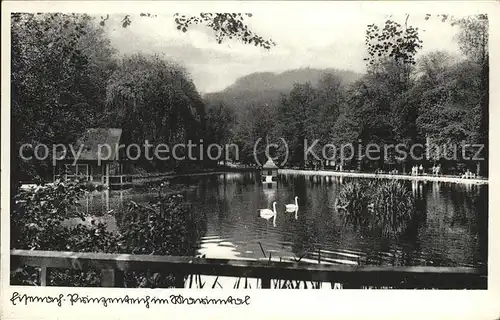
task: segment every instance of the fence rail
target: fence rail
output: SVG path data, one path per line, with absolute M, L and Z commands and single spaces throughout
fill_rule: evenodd
M 109 185 L 110 188 L 115 189 L 120 189 L 132 186 L 133 180 L 132 176 L 128 175 L 110 175 L 108 176 L 103 176 L 103 183 Z
M 165 256 L 68 252 L 23 250 L 11 250 L 11 268 L 27 265 L 41 267 L 41 286 L 46 285 L 47 268 L 77 269 L 81 270 L 92 269 L 101 270 L 101 286 L 106 287 L 123 287 L 123 271 L 140 271 L 167 272 L 175 274 L 177 288 L 184 288 L 186 277 L 190 275 L 199 275 L 261 279 L 261 288 L 270 288 L 272 280 L 309 281 L 325 282 L 333 284 L 340 283 L 345 288 L 360 288 L 368 286 L 403 288 L 467 289 L 487 289 L 487 271 L 477 268 L 433 267 L 399 267 L 312 264 L 289 262 L 257 261 Z

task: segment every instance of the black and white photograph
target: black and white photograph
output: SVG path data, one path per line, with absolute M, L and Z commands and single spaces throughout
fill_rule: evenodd
M 212 11 L 178 10 L 172 0 L 165 10 L 136 10 L 73 12 L 52 7 L 41 11 L 10 11 L 9 114 L 2 105 L 2 119 L 10 124 L 7 138 L 2 131 L 2 156 L 11 155 L 1 173 L 10 184 L 2 184 L 2 199 L 9 190 L 8 212 L 2 212 L 2 224 L 8 231 L 10 244 L 3 243 L 2 259 L 9 259 L 8 285 L 18 288 L 43 287 L 155 289 L 245 289 L 360 290 L 426 289 L 487 290 L 488 286 L 490 135 L 490 13 L 471 10 L 469 14 L 441 13 L 417 11 L 363 9 L 361 5 L 325 3 L 311 6 L 311 10 L 284 10 L 286 3 L 259 10 L 225 12 L 221 2 Z M 220 299 L 220 304 L 246 304 L 244 296 Z M 28 303 L 29 298 L 20 294 L 8 297 L 13 305 Z M 79 295 L 67 297 L 71 303 L 86 303 Z

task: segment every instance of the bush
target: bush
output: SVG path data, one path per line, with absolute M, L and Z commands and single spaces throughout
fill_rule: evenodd
M 171 195 L 157 198 L 148 205 L 141 205 L 131 202 L 128 212 L 124 213 L 122 232 L 118 234 L 107 232 L 105 224 L 100 223 L 89 226 L 79 225 L 72 227 L 64 227 L 60 224 L 65 219 L 75 217 L 85 218 L 78 210 L 79 205 L 78 201 L 84 193 L 83 187 L 75 182 L 57 182 L 52 186 L 30 190 L 22 190 L 15 196 L 16 202 L 11 215 L 11 247 L 16 249 L 114 253 L 170 255 L 194 255 L 197 242 L 203 230 L 205 223 L 204 217 L 195 216 L 189 206 L 181 195 Z M 100 286 L 100 272 L 96 270 L 57 270 L 48 272 L 48 285 L 69 286 Z M 171 274 L 162 274 L 146 272 L 126 272 L 125 277 L 126 287 L 173 287 L 173 278 Z M 34 285 L 39 283 L 39 276 L 36 268 L 25 266 L 11 272 L 11 285 Z
M 87 191 L 102 191 L 106 189 L 106 186 L 101 183 L 99 183 L 91 181 L 87 181 L 82 184 L 84 189 Z
M 61 222 L 69 218 L 78 217 L 84 219 L 83 213 L 78 210 L 80 206 L 78 200 L 83 196 L 85 192 L 82 186 L 74 182 L 65 182 L 57 181 L 52 185 L 42 186 L 25 190 L 20 189 L 14 197 L 14 205 L 11 216 L 11 247 L 16 248 L 32 250 L 51 250 L 49 248 L 60 243 L 65 243 L 65 238 L 61 226 Z

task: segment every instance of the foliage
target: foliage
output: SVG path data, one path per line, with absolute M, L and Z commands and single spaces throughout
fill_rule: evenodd
M 216 37 L 216 41 L 220 44 L 227 39 L 237 39 L 246 44 L 253 44 L 269 50 L 277 44 L 272 40 L 264 38 L 251 31 L 247 24 L 244 22 L 245 18 L 252 18 L 252 13 L 201 13 L 198 15 L 188 15 L 177 13 L 173 16 L 178 31 L 187 32 L 191 26 L 203 24 L 214 32 Z M 123 28 L 129 27 L 133 21 L 130 15 L 124 15 L 121 23 Z M 100 18 L 100 25 L 103 27 L 110 18 L 109 14 Z M 140 13 L 140 17 L 145 17 L 154 18 L 158 15 L 149 13 Z
M 411 192 L 401 183 L 395 180 L 390 180 L 377 186 L 373 195 L 374 213 L 374 223 L 380 230 L 384 236 L 388 237 L 394 234 L 399 235 L 403 233 L 414 217 L 415 211 L 415 201 Z
M 295 164 L 304 165 L 305 160 L 303 154 L 304 152 L 305 140 L 310 138 L 309 130 L 313 130 L 314 126 L 313 120 L 318 111 L 314 102 L 317 97 L 317 92 L 309 82 L 302 84 L 295 84 L 289 95 L 283 97 L 280 109 L 280 128 L 283 136 L 292 147 L 290 150 L 290 163 Z
M 279 138 L 285 138 L 289 151 L 287 166 L 317 167 L 319 163 L 311 154 L 307 163 L 303 159 L 306 138 L 309 146 L 315 141 L 319 141 L 313 151 L 323 159 L 338 160 L 340 156 L 339 148 L 344 145 L 361 146 L 361 153 L 365 152 L 364 147 L 370 144 L 377 144 L 381 151 L 377 160 L 360 159 L 356 156 L 350 161 L 344 161 L 343 169 L 375 170 L 388 168 L 403 171 L 417 161 L 411 157 L 401 158 L 394 148 L 385 150 L 385 146 L 399 146 L 408 156 L 412 145 L 429 141 L 441 147 L 439 154 L 431 150 L 428 154 L 418 148 L 413 149 L 415 157 L 422 156 L 425 166 L 427 161 L 442 161 L 444 173 L 450 171 L 456 163 L 462 163 L 475 170 L 475 163 L 459 158 L 447 163 L 445 157 L 449 158 L 454 149 L 443 145 L 457 145 L 456 156 L 462 155 L 462 143 L 475 144 L 485 137 L 484 101 L 485 97 L 482 69 L 471 59 L 461 60 L 443 52 L 434 52 L 418 57 L 413 53 L 415 64 L 411 63 L 404 57 L 397 58 L 386 55 L 376 56 L 376 63 L 369 65 L 367 74 L 348 86 L 333 74 L 326 74 L 314 84 L 304 82 L 295 84 L 289 93 L 282 95 L 281 102 L 264 95 L 262 101 L 257 101 L 244 90 L 238 95 L 233 87 L 219 94 L 215 100 L 226 101 L 226 105 L 236 113 L 232 140 L 238 144 L 240 151 L 240 161 L 254 163 L 253 148 L 258 138 L 280 145 Z M 270 78 L 265 74 L 257 74 L 271 88 L 280 82 L 278 78 Z M 280 163 L 285 159 L 285 149 L 280 147 L 276 154 Z M 264 146 L 258 145 L 257 156 L 263 158 Z M 336 148 L 336 155 L 331 148 L 321 149 L 327 144 L 333 144 Z M 473 149 L 469 148 L 465 157 L 472 156 Z M 347 147 L 347 158 L 352 155 Z M 248 79 L 240 83 L 252 82 Z
M 177 29 L 186 32 L 191 25 L 204 24 L 215 32 L 216 37 L 216 41 L 220 44 L 227 38 L 231 39 L 235 38 L 240 40 L 246 44 L 252 44 L 268 49 L 276 45 L 275 42 L 270 39 L 267 40 L 251 31 L 247 25 L 244 22 L 245 17 L 252 17 L 252 13 L 200 13 L 199 16 L 188 16 L 177 13 L 174 17 L 177 25 Z
M 184 69 L 175 63 L 166 61 L 156 55 L 146 56 L 137 54 L 123 59 L 108 80 L 106 99 L 107 104 L 106 121 L 111 127 L 127 128 L 123 134 L 121 143 L 136 143 L 142 146 L 146 140 L 153 145 L 164 143 L 170 146 L 179 143 L 186 143 L 191 140 L 196 142 L 201 137 L 205 113 L 204 104 L 192 81 Z M 150 170 L 165 171 L 168 165 L 176 167 L 180 165 L 170 156 L 167 162 L 154 156 L 152 161 L 141 157 L 140 165 Z M 154 150 L 149 146 L 149 155 L 153 156 Z M 170 155 L 160 154 L 162 158 Z M 145 155 L 145 150 L 141 150 L 141 154 Z
M 489 22 L 487 14 L 480 14 L 458 17 L 446 14 L 439 14 L 435 16 L 443 22 L 448 22 L 453 26 L 459 26 L 459 32 L 456 39 L 459 44 L 461 51 L 469 58 L 476 61 L 486 62 L 488 55 Z M 424 19 L 429 20 L 433 15 L 427 13 Z
M 89 252 L 112 252 L 117 250 L 116 241 L 116 236 L 106 231 L 106 226 L 102 224 L 94 225 L 90 228 L 80 225 L 73 227 L 65 227 L 62 222 L 72 218 L 85 219 L 84 213 L 79 211 L 80 205 L 78 201 L 84 194 L 84 185 L 73 182 L 56 181 L 53 185 L 43 186 L 26 190 L 20 190 L 14 197 L 15 203 L 11 216 L 11 249 Z M 61 284 L 79 286 L 94 286 L 99 284 L 99 275 L 94 271 L 79 272 L 75 271 L 60 271 L 52 270 L 49 276 L 49 285 Z M 24 284 L 35 285 L 39 282 L 37 269 L 27 266 L 18 268 L 11 273 L 11 280 L 13 284 Z
M 203 230 L 202 227 L 205 223 L 205 217 L 197 216 L 186 203 L 182 195 L 178 194 L 172 194 L 152 202 L 150 206 L 143 206 L 135 203 L 131 203 L 122 229 L 121 240 L 122 247 L 127 248 L 127 253 L 184 256 L 182 255 L 195 256 L 195 246 Z M 169 287 L 173 285 L 173 275 L 166 273 L 131 272 L 126 277 L 126 286 L 131 287 Z
M 233 131 L 234 129 L 235 115 L 233 110 L 221 103 L 221 104 L 214 106 L 209 106 L 207 109 L 205 122 L 207 127 L 205 136 L 206 138 L 205 143 L 214 143 L 223 148 L 224 153 L 222 156 L 225 161 L 227 157 L 225 145 L 231 143 L 230 139 L 234 135 Z M 237 153 L 232 156 L 235 158 L 239 156 Z M 212 157 L 217 156 L 214 153 Z M 231 152 L 232 150 L 227 150 Z
M 156 56 L 137 55 L 118 59 L 104 31 L 93 17 L 83 14 L 32 14 L 18 13 L 12 15 L 12 114 L 13 124 L 12 145 L 13 176 L 20 180 L 49 180 L 52 174 L 52 144 L 72 144 L 86 129 L 94 127 L 126 127 L 134 130 L 124 130 L 123 143 L 139 142 L 142 147 L 146 139 L 151 143 L 168 143 L 185 142 L 189 139 L 196 141 L 202 136 L 205 118 L 204 104 L 187 72 L 180 66 Z M 25 161 L 18 156 L 22 144 L 44 144 L 50 147 L 45 161 Z M 177 167 L 183 165 L 177 162 L 154 161 L 150 162 L 139 161 L 138 165 L 150 170 L 165 170 L 166 165 Z M 32 156 L 36 150 L 27 148 L 24 156 Z
M 457 40 L 463 53 L 470 59 L 480 66 L 480 105 L 478 114 L 479 116 L 479 124 L 477 141 L 485 147 L 482 153 L 484 160 L 481 170 L 484 175 L 488 174 L 489 141 L 488 137 L 489 133 L 489 39 L 489 23 L 487 14 L 479 14 L 474 16 L 470 16 L 454 20 L 452 23 L 459 26 L 460 30 Z
M 114 62 L 113 51 L 108 40 L 104 35 L 104 31 L 97 26 L 92 18 L 86 15 L 54 13 L 38 14 L 16 13 L 11 16 L 12 41 L 11 54 L 12 60 L 11 87 L 13 130 L 12 156 L 15 164 L 12 169 L 16 175 L 19 171 L 25 174 L 22 178 L 39 176 L 43 178 L 51 171 L 49 167 L 50 153 L 47 161 L 34 161 L 28 162 L 17 158 L 21 144 L 34 144 L 70 143 L 87 128 L 99 122 L 99 110 L 103 109 L 106 78 L 113 69 Z M 34 150 L 26 150 L 32 154 Z
M 420 106 L 422 111 L 416 120 L 417 126 L 422 135 L 426 136 L 439 145 L 448 144 L 454 144 L 460 146 L 462 141 L 472 144 L 477 143 L 480 123 L 481 91 L 480 84 L 480 67 L 468 61 L 463 61 L 444 68 L 437 66 L 430 70 L 426 70 L 422 77 L 417 82 L 414 90 L 422 92 Z
M 29 250 L 42 250 L 47 247 L 54 245 L 62 245 L 65 241 L 66 235 L 57 231 L 61 226 L 61 222 L 69 218 L 74 217 L 84 219 L 83 213 L 78 210 L 80 206 L 78 200 L 84 193 L 82 186 L 73 182 L 66 182 L 56 181 L 53 186 L 46 186 L 24 190 L 19 190 L 19 193 L 14 196 L 15 207 L 11 215 L 11 247 L 16 248 L 23 248 Z
M 404 26 L 390 18 L 385 21 L 384 28 L 379 28 L 376 24 L 371 24 L 367 26 L 365 43 L 367 47 L 369 57 L 364 59 L 366 61 L 371 65 L 375 64 L 379 59 L 390 58 L 399 63 L 404 64 L 416 64 L 415 55 L 418 49 L 422 49 L 422 40 L 419 39 L 418 29 L 408 25 L 407 22 L 410 15 L 406 15 Z
M 147 206 L 131 203 L 129 210 L 125 213 L 119 234 L 109 232 L 105 224 L 92 222 L 90 226 L 79 224 L 69 227 L 66 220 L 74 217 L 85 219 L 84 213 L 78 212 L 78 201 L 84 192 L 80 184 L 69 182 L 58 182 L 52 185 L 25 191 L 21 190 L 15 197 L 16 204 L 11 215 L 11 247 L 16 249 L 84 252 L 95 252 L 137 254 L 183 255 L 194 255 L 195 246 L 205 224 L 204 217 L 195 216 L 181 195 L 175 194 L 160 197 Z M 49 272 L 48 285 L 81 286 L 99 286 L 100 273 L 95 270 L 82 271 L 53 269 Z M 168 274 L 151 274 L 147 272 L 131 272 L 125 274 L 126 285 L 132 287 L 173 286 L 173 277 Z M 24 266 L 11 271 L 11 284 L 23 284 L 36 285 L 39 281 L 36 269 Z
M 337 76 L 343 72 L 325 73 L 320 79 L 318 70 L 307 69 L 275 75 L 260 73 L 226 90 L 227 99 L 209 97 L 206 111 L 205 104 L 185 70 L 176 64 L 155 56 L 138 55 L 117 59 L 105 35 L 95 19 L 87 15 L 45 14 L 13 14 L 12 19 L 12 105 L 13 128 L 12 159 L 14 176 L 21 180 L 50 175 L 49 161 L 22 161 L 17 157 L 19 148 L 23 143 L 71 143 L 85 128 L 97 126 L 135 128 L 130 132 L 124 132 L 124 142 L 185 143 L 188 139 L 222 142 L 236 142 L 241 162 L 254 163 L 253 148 L 258 139 L 280 145 L 274 152 L 280 163 L 287 154 L 279 138 L 285 138 L 290 153 L 288 165 L 311 166 L 323 164 L 313 158 L 306 164 L 303 158 L 304 140 L 319 142 L 314 151 L 323 158 L 321 146 L 333 142 L 337 148 L 346 143 L 366 145 L 371 142 L 380 146 L 403 143 L 406 152 L 412 144 L 430 141 L 440 144 L 458 143 L 460 155 L 460 142 L 486 144 L 483 156 L 487 160 L 489 85 L 488 32 L 488 16 L 480 15 L 459 18 L 443 15 L 438 17 L 460 28 L 457 39 L 467 59 L 461 61 L 442 53 L 430 53 L 420 57 L 415 56 L 422 45 L 417 28 L 408 25 L 408 14 L 404 23 L 390 18 L 381 26 L 372 23 L 367 29 L 368 72 L 354 84 L 348 85 Z M 244 14 L 203 13 L 195 17 L 176 15 L 181 31 L 197 24 L 206 24 L 224 37 L 224 32 L 241 32 L 250 41 L 254 33 L 245 35 Z M 167 161 L 139 161 L 139 166 L 149 171 L 182 170 L 200 165 L 171 159 Z M 350 161 L 344 168 L 371 170 L 395 163 L 395 152 L 381 155 L 380 161 Z M 237 86 L 247 88 L 253 84 L 280 90 L 258 90 L 258 98 L 247 92 L 240 94 L 233 92 Z M 265 160 L 264 142 L 257 147 L 257 156 L 261 162 Z M 324 156 L 338 161 L 339 151 L 335 156 L 330 149 Z M 442 161 L 448 154 L 432 156 L 430 161 Z M 124 28 L 131 24 L 131 16 L 125 16 Z M 471 161 L 457 160 L 472 168 L 476 167 Z M 282 89 L 290 86 L 291 79 L 297 82 L 291 90 Z M 404 159 L 399 165 L 411 164 L 413 159 Z M 487 174 L 487 161 L 482 164 L 483 174 Z M 313 76 L 313 83 L 305 82 Z M 141 14 L 147 18 L 155 15 Z
M 255 164 L 255 156 L 262 165 L 267 160 L 266 153 L 266 145 L 269 143 L 277 143 L 276 139 L 280 137 L 275 124 L 278 122 L 277 115 L 278 111 L 275 103 L 255 105 L 241 113 L 236 126 L 233 142 L 237 144 L 240 152 L 240 161 L 251 164 Z M 275 156 L 282 150 L 269 150 L 270 156 Z
M 379 232 L 386 238 L 401 236 L 406 230 L 415 217 L 416 210 L 415 201 L 412 194 L 401 182 L 394 180 L 389 181 L 364 183 L 356 182 L 350 182 L 343 187 L 337 198 L 336 204 L 337 210 L 341 213 L 345 223 L 351 225 L 355 228 L 359 228 L 363 232 Z
M 367 191 L 367 185 L 359 182 L 349 182 L 343 186 L 337 197 L 335 204 L 336 210 L 341 213 L 345 223 L 349 223 L 356 227 L 359 227 L 364 230 L 368 225 L 370 218 L 369 206 L 371 201 L 369 193 Z

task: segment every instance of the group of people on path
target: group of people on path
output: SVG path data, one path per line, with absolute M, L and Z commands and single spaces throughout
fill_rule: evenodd
M 414 165 L 412 168 L 411 174 L 414 175 L 420 175 L 424 173 L 424 169 L 422 163 L 420 166 Z
M 425 172 L 424 168 L 422 164 L 419 165 L 421 166 L 415 165 L 412 168 L 411 174 L 414 175 L 423 175 Z M 441 165 L 433 165 L 432 169 L 431 170 L 433 175 L 440 175 L 441 173 Z
M 476 174 L 472 173 L 468 168 L 465 173 L 461 176 L 463 177 L 461 178 L 468 179 L 476 178 Z
M 436 167 L 436 165 L 433 165 L 432 170 L 432 174 L 435 175 L 440 175 L 441 173 L 441 166 L 439 163 Z

